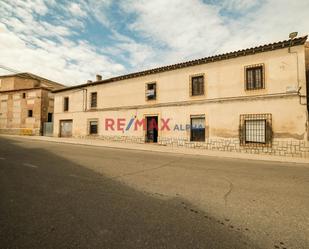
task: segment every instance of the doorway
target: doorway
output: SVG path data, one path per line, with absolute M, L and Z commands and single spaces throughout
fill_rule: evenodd
M 146 142 L 151 143 L 157 143 L 158 139 L 158 116 L 147 116 L 146 119 L 146 124 L 147 122 L 146 128 L 147 126 L 146 135 Z
M 61 120 L 60 123 L 60 137 L 72 137 L 72 125 L 73 121 L 71 120 Z

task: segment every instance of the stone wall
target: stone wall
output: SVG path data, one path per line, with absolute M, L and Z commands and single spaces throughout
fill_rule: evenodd
M 145 139 L 144 137 L 136 136 L 104 136 L 92 135 L 89 135 L 85 136 L 75 136 L 79 138 L 97 139 L 107 141 L 121 142 L 134 143 L 139 143 L 143 144 L 145 143 Z
M 210 150 L 219 151 L 234 152 L 256 154 L 270 155 L 277 156 L 290 157 L 309 158 L 309 142 L 301 140 L 286 140 L 274 139 L 271 146 L 244 146 L 240 145 L 239 139 L 235 138 L 224 138 L 208 139 L 204 142 L 192 142 L 185 138 L 178 138 L 158 137 L 158 144 L 160 145 L 176 147 L 185 147 L 190 148 Z M 108 141 L 112 141 L 132 143 L 145 143 L 145 138 L 138 136 L 83 136 L 82 138 L 92 138 L 104 140 Z
M 208 139 L 204 142 L 192 142 L 185 138 L 178 139 L 172 138 L 159 138 L 159 144 L 163 145 L 176 146 L 180 146 L 184 147 L 202 149 L 222 151 L 233 152 L 238 152 L 256 154 L 292 157 L 309 158 L 309 142 L 301 140 L 286 140 L 274 139 L 271 146 L 258 146 L 250 145 L 246 146 L 240 145 L 239 139 L 235 138 L 227 139 L 229 138 L 224 138 Z

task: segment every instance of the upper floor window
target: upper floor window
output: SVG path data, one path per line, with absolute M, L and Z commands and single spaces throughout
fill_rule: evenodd
M 26 97 L 26 93 L 22 93 L 22 96 L 24 100 Z
M 264 79 L 264 67 L 261 63 L 260 65 L 255 65 L 246 67 L 245 70 L 245 76 L 246 90 L 252 90 L 261 89 L 265 88 Z
M 192 76 L 191 79 L 191 83 L 190 81 L 191 87 L 191 96 L 195 96 L 204 95 L 204 75 L 200 75 L 196 76 Z
M 28 117 L 33 117 L 33 110 L 28 110 Z
M 96 108 L 97 106 L 97 92 L 92 92 L 91 95 L 91 108 Z
M 69 97 L 64 97 L 63 109 L 64 111 L 68 111 L 69 109 Z
M 146 86 L 146 99 L 149 100 L 156 100 L 157 93 L 156 88 L 157 90 L 156 85 L 156 83 L 148 83 Z

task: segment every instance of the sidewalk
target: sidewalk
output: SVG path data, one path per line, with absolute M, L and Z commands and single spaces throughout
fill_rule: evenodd
M 124 143 L 94 139 L 65 138 L 54 137 L 34 136 L 5 135 L 1 134 L 0 137 L 14 138 L 20 138 L 30 140 L 35 140 L 51 142 L 83 145 L 105 147 L 122 149 L 126 149 L 157 152 L 182 154 L 219 157 L 228 158 L 245 159 L 265 161 L 285 162 L 300 163 L 305 163 L 309 165 L 309 160 L 302 158 L 284 157 L 263 155 L 259 155 L 246 153 L 228 152 L 215 151 L 199 149 L 184 148 L 178 147 L 165 146 L 157 144 L 146 144 Z

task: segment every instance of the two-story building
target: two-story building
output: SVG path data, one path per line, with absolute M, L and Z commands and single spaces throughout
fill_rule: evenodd
M 55 113 L 54 136 L 92 137 L 109 140 L 143 143 L 151 142 L 166 145 L 225 151 L 241 152 L 300 157 L 309 157 L 308 126 L 308 85 L 309 57 L 309 47 L 306 36 L 233 52 L 125 75 L 103 80 L 98 76 L 96 81 L 55 91 Z
M 60 89 L 64 87 L 63 85 L 30 73 L 18 73 L 16 74 L 12 74 L 0 76 L 0 133 L 3 134 L 28 135 L 41 135 L 43 132 L 43 124 L 46 122 L 52 122 L 54 109 L 54 98 L 51 92 L 53 90 Z

